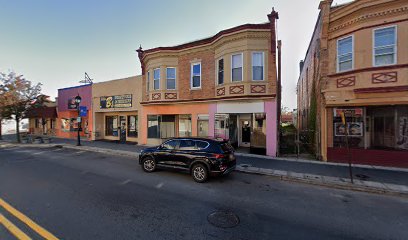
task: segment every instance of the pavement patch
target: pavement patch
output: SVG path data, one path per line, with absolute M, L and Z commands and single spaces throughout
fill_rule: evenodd
M 216 227 L 223 228 L 232 228 L 238 225 L 240 221 L 237 215 L 230 211 L 226 211 L 220 210 L 222 211 L 216 211 L 208 215 L 207 219 L 209 223 Z

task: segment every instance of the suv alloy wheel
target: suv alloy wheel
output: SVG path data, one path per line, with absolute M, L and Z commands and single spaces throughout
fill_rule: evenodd
M 155 171 L 156 167 L 156 165 L 155 161 L 152 157 L 148 156 L 149 157 L 145 157 L 142 162 L 143 166 L 143 170 L 146 172 L 151 172 Z
M 201 183 L 205 182 L 208 178 L 208 172 L 207 167 L 200 163 L 196 163 L 192 168 L 191 172 L 193 179 L 197 182 Z

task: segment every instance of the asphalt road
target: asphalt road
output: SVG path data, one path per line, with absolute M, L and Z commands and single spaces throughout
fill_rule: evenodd
M 408 199 L 390 196 L 340 190 L 281 181 L 268 177 L 234 172 L 229 177 L 215 178 L 204 184 L 195 183 L 189 175 L 174 172 L 160 171 L 150 174 L 143 172 L 135 159 L 57 148 L 41 149 L 13 147 L 0 149 L 0 197 L 60 239 L 240 239 L 408 239 Z M 0 206 L 0 212 L 24 232 L 34 239 L 41 239 L 37 233 L 23 224 L 14 216 Z M 234 223 L 233 214 L 239 218 L 239 223 L 235 227 L 223 228 L 212 225 L 209 220 L 224 224 Z M 15 239 L 0 223 L 0 240 Z M 208 216 L 217 211 L 227 211 L 229 218 L 212 218 Z

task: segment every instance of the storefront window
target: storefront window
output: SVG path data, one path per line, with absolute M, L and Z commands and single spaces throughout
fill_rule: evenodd
M 160 135 L 163 139 L 175 137 L 175 115 L 163 115 L 161 116 L 160 131 Z
M 160 138 L 160 134 L 159 129 L 160 125 L 159 124 L 159 116 L 157 115 L 148 115 L 148 138 Z
M 191 127 L 192 129 L 191 122 L 191 115 L 179 115 L 179 137 L 187 137 L 191 136 Z
M 118 136 L 118 120 L 117 116 L 106 116 L 105 121 L 105 135 L 108 136 Z
M 253 130 L 251 134 L 251 147 L 256 148 L 266 148 L 266 114 L 264 113 L 256 113 L 254 114 L 253 115 Z
M 371 145 L 370 147 L 374 149 L 393 149 L 408 150 L 408 106 L 397 106 L 395 107 L 367 107 L 367 120 L 371 121 L 369 132 L 370 135 Z
M 197 124 L 197 131 L 198 131 L 197 135 L 201 137 L 207 137 L 208 135 L 209 117 L 209 115 L 205 114 L 200 114 L 198 115 Z
M 364 113 L 363 108 L 352 108 L 342 109 L 338 108 L 334 109 L 333 126 L 334 137 L 333 146 L 336 147 L 346 147 L 346 126 L 348 130 L 348 143 L 350 147 L 357 148 L 364 148 Z M 342 122 L 342 118 L 341 116 L 343 112 L 345 116 L 346 125 Z
M 138 133 L 137 129 L 138 123 L 138 118 L 139 117 L 131 115 L 133 116 L 128 116 L 128 124 L 127 122 L 128 128 L 128 137 L 138 137 Z

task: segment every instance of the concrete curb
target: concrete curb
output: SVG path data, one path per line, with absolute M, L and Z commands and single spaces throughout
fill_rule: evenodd
M 352 190 L 364 192 L 387 194 L 408 197 L 408 187 L 404 185 L 400 185 L 367 181 L 358 180 L 354 180 L 354 184 L 350 183 L 350 179 L 319 175 L 278 170 L 261 168 L 253 167 L 247 167 L 237 166 L 236 171 L 244 173 L 263 175 L 279 178 L 280 180 L 291 181 L 310 184 L 336 188 L 348 190 Z
M 236 151 L 235 155 L 238 156 L 248 157 L 255 158 L 266 159 L 282 161 L 287 161 L 303 163 L 312 164 L 328 165 L 337 166 L 341 166 L 348 167 L 348 163 L 337 163 L 312 160 L 299 159 L 291 158 L 275 157 L 259 155 L 242 153 L 237 153 Z M 377 166 L 369 165 L 356 164 L 352 164 L 353 167 L 356 167 L 368 169 L 374 169 L 391 171 L 408 172 L 408 169 L 392 167 Z
M 318 175 L 271 169 L 237 165 L 235 171 L 250 174 L 265 175 L 281 179 L 280 180 L 297 182 L 329 187 L 348 190 L 352 190 L 364 192 L 387 194 L 408 197 L 408 186 L 369 181 L 355 180 L 353 185 L 348 178 L 341 178 L 328 176 Z M 68 144 L 20 144 L 1 141 L 3 145 L 9 146 L 24 147 L 43 148 L 58 147 L 106 154 L 113 155 L 117 155 L 135 158 L 137 161 L 139 156 L 139 152 L 133 152 L 120 150 L 106 149 L 97 147 L 81 146 L 76 146 Z M 239 157 L 244 155 L 235 154 Z

